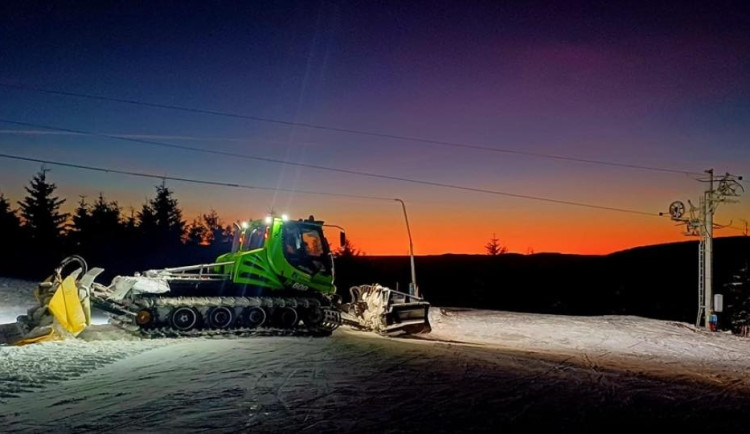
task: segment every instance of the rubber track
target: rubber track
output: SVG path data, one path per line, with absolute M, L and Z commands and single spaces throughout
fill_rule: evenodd
M 156 328 L 142 328 L 134 323 L 134 317 L 130 315 L 119 315 L 108 313 L 111 321 L 114 325 L 136 336 L 147 338 L 209 337 L 236 336 L 240 337 L 261 336 L 330 336 L 332 332 L 342 324 L 340 313 L 331 307 L 322 305 L 320 300 L 295 297 L 187 297 L 161 298 L 143 299 L 139 300 L 130 307 L 118 303 L 121 310 L 132 312 L 132 308 L 139 310 L 145 307 L 175 307 L 179 306 L 212 308 L 221 306 L 232 307 L 299 307 L 306 308 L 317 305 L 327 312 L 328 320 L 324 320 L 322 324 L 313 328 L 304 326 L 286 329 L 282 328 L 262 327 L 243 327 L 223 329 L 196 329 L 188 331 L 180 331 L 168 326 Z

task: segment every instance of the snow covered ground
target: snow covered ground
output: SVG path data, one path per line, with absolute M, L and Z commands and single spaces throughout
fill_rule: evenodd
M 460 309 L 445 309 L 437 308 L 430 311 L 434 331 L 424 337 L 428 339 L 479 344 L 503 350 L 596 366 L 673 378 L 688 377 L 714 384 L 724 385 L 728 381 L 735 387 L 746 387 L 750 391 L 750 339 L 723 333 L 712 333 L 685 323 L 663 321 L 631 316 L 609 316 L 581 317 Z
M 93 326 L 77 340 L 18 347 L 0 347 L 0 424 L 4 432 L 186 431 L 332 432 L 465 431 L 497 432 L 500 428 L 585 432 L 661 426 L 694 430 L 706 428 L 745 432 L 750 423 L 750 340 L 723 334 L 710 334 L 687 325 L 632 317 L 567 317 L 473 310 L 432 308 L 433 333 L 410 339 L 392 339 L 346 329 L 337 330 L 331 338 L 258 337 L 248 338 L 138 340 L 108 325 Z M 1 304 L 0 315 L 6 315 L 10 305 Z
M 17 316 L 22 314 L 26 314 L 27 309 L 36 305 L 32 292 L 37 283 L 23 280 L 0 277 L 0 324 L 14 322 Z

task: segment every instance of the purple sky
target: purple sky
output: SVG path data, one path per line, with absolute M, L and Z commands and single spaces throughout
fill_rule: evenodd
M 245 114 L 266 118 L 509 149 L 695 171 L 711 168 L 750 176 L 750 7 L 747 2 L 646 2 L 635 7 L 628 2 L 360 2 L 326 1 L 257 3 L 206 1 L 159 4 L 126 2 L 77 8 L 51 3 L 0 5 L 0 83 Z M 672 200 L 696 198 L 703 186 L 685 176 L 608 167 L 334 132 L 53 95 L 0 86 L 0 119 L 112 134 L 147 135 L 159 141 L 410 178 L 654 212 L 662 211 Z M 479 252 L 493 232 L 514 251 L 605 252 L 636 245 L 682 239 L 678 228 L 661 219 L 581 209 L 433 187 L 206 155 L 92 137 L 41 133 L 41 129 L 0 123 L 0 149 L 5 153 L 128 170 L 274 187 L 405 198 L 413 215 L 418 253 Z M 232 190 L 171 183 L 189 218 L 212 207 L 228 219 L 257 217 L 272 208 L 304 217 L 311 213 L 346 226 L 354 240 L 370 253 L 403 253 L 406 247 L 398 206 L 378 202 Z M 152 193 L 155 181 L 53 168 L 51 176 L 71 205 L 81 193 L 92 197 L 101 192 L 123 205 L 138 207 Z M 39 165 L 0 159 L 0 191 L 16 201 Z M 750 199 L 721 209 L 722 221 L 750 219 Z M 441 227 L 471 220 L 474 230 L 446 240 L 436 235 Z

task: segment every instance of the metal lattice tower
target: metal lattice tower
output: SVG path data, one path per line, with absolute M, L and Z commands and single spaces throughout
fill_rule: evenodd
M 744 190 L 739 182 L 742 178 L 728 173 L 715 179 L 713 169 L 705 171 L 709 177 L 698 181 L 709 183 L 709 187 L 699 201 L 699 206 L 695 207 L 689 200 L 690 209 L 688 217 L 683 217 L 685 213 L 685 205 L 679 201 L 673 202 L 668 209 L 672 220 L 684 223 L 686 227 L 685 236 L 700 236 L 698 256 L 698 308 L 696 326 L 700 326 L 701 318 L 704 318 L 704 326 L 710 329 L 710 318 L 713 313 L 713 293 L 712 288 L 713 266 L 713 245 L 714 215 L 719 204 L 737 202 L 734 198 L 738 197 Z
M 705 246 L 704 239 L 702 236 L 699 242 L 698 259 L 698 309 L 696 322 L 696 326 L 700 326 L 701 319 L 705 313 Z

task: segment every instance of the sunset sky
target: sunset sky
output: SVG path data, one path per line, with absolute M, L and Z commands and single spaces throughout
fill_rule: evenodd
M 750 177 L 750 2 L 717 1 L 688 6 L 686 2 L 600 2 L 380 1 L 204 2 L 116 2 L 112 5 L 65 7 L 49 1 L 0 6 L 0 153 L 121 170 L 274 188 L 403 199 L 407 205 L 417 254 L 482 253 L 493 232 L 511 252 L 606 253 L 636 246 L 689 239 L 667 218 L 537 201 L 432 185 L 216 155 L 46 129 L 41 126 L 127 137 L 427 182 L 569 201 L 657 214 L 675 200 L 696 202 L 705 185 L 685 174 L 602 165 L 387 137 L 401 136 L 482 147 L 697 172 L 709 169 Z M 296 217 L 314 216 L 344 227 L 355 246 L 373 255 L 409 253 L 401 206 L 395 201 L 228 188 L 167 181 L 189 220 L 213 207 L 226 221 L 263 217 L 270 209 Z M 81 195 L 92 198 L 101 193 L 127 210 L 153 197 L 156 180 L 48 166 L 70 213 Z M 15 203 L 41 164 L 0 158 L 0 191 Z M 40 92 L 33 88 L 192 108 L 288 122 L 284 124 Z M 750 219 L 750 183 L 743 184 L 748 191 L 737 204 L 722 204 L 716 222 L 741 227 Z M 309 128 L 291 122 L 381 134 L 377 136 Z M 742 235 L 741 229 L 723 229 L 717 235 Z

